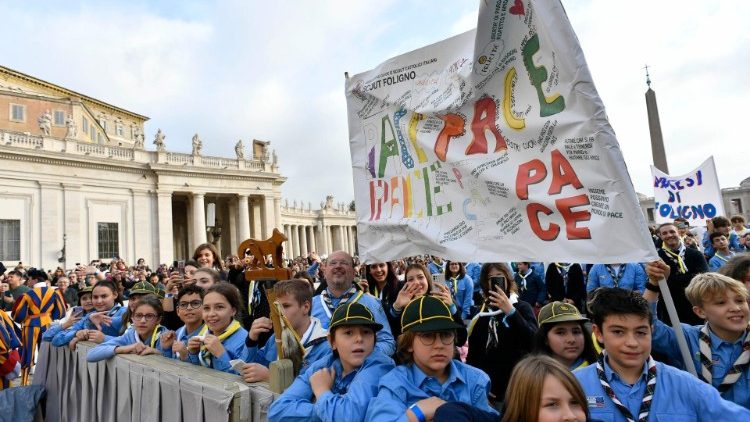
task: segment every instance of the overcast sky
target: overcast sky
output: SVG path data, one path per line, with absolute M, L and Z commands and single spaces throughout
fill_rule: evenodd
M 234 156 L 233 145 L 242 138 L 247 146 L 252 138 L 271 141 L 279 156 L 281 172 L 288 178 L 282 189 L 285 198 L 318 204 L 328 193 L 345 202 L 354 199 L 344 89 L 344 72 L 361 73 L 392 57 L 476 27 L 477 1 L 269 1 L 91 1 L 1 2 L 0 64 L 150 117 L 146 125 L 148 150 L 158 127 L 165 131 L 167 149 L 189 153 L 192 134 L 200 133 L 204 155 Z M 644 65 L 648 63 L 657 97 L 671 175 L 685 174 L 713 153 L 722 187 L 733 187 L 749 175 L 747 105 L 750 100 L 750 30 L 750 2 L 743 0 L 715 2 L 700 1 L 566 0 L 562 1 L 582 46 L 592 75 L 622 149 L 636 190 L 651 196 L 650 172 L 651 154 L 644 93 L 646 89 Z

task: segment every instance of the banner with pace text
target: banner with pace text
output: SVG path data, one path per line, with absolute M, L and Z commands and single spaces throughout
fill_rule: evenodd
M 691 226 L 706 226 L 706 220 L 724 214 L 724 206 L 713 157 L 711 156 L 696 169 L 684 175 L 678 176 L 671 176 L 664 173 L 655 167 L 651 166 L 654 183 L 654 220 L 658 224 L 670 222 L 679 217 L 686 218 Z
M 617 142 L 587 68 L 581 48 L 559 1 L 500 0 L 481 3 L 477 29 L 393 58 L 370 71 L 346 79 L 346 89 L 360 256 L 366 262 L 378 262 L 425 253 L 454 260 L 488 262 L 513 260 L 606 263 L 647 261 L 657 256 Z

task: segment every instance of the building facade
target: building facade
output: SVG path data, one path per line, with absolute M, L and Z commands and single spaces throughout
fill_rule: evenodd
M 269 142 L 253 140 L 247 159 L 242 141 L 235 146 L 236 158 L 228 158 L 203 155 L 202 143 L 196 134 L 191 155 L 167 150 L 165 134 L 159 130 L 153 140 L 156 151 L 145 150 L 144 124 L 146 117 L 4 67 L 0 66 L 0 260 L 10 269 L 18 263 L 51 268 L 59 265 L 68 268 L 97 259 L 107 260 L 117 256 L 132 264 L 143 257 L 149 265 L 190 258 L 196 245 L 211 241 L 224 256 L 235 253 L 239 244 L 247 238 L 268 238 L 274 228 L 283 229 L 289 238 L 286 255 L 304 255 L 312 250 L 324 255 L 335 249 L 354 251 L 354 214 L 332 206 L 332 198 L 317 211 L 281 207 L 281 186 L 286 179 L 280 174 L 275 153 L 271 152 Z

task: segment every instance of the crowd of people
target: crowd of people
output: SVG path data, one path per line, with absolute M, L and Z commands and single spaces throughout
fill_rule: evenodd
M 162 264 L 152 270 L 141 259 L 133 267 L 118 259 L 50 271 L 19 266 L 3 274 L 0 290 L 4 307 L 0 312 L 0 388 L 7 388 L 17 376 L 26 384 L 39 341 L 49 341 L 53 346 L 75 348 L 79 341 L 98 343 L 86 353 L 90 363 L 122 354 L 152 354 L 238 375 L 248 383 L 269 381 L 269 366 L 279 357 L 265 287 L 271 290 L 302 357 L 293 363 L 297 378 L 271 406 L 268 420 L 424 421 L 428 420 L 529 421 L 576 421 L 741 420 L 750 417 L 750 292 L 750 233 L 741 217 L 711 219 L 704 234 L 681 219 L 652 229 L 660 259 L 654 262 L 605 264 L 521 262 L 503 263 L 456 262 L 433 256 L 416 256 L 390 262 L 364 264 L 341 250 L 321 258 L 315 252 L 285 262 L 294 278 L 270 284 L 245 281 L 246 257 L 228 256 L 222 260 L 213 244 L 198 245 L 191 260 Z M 689 375 L 661 295 L 660 279 L 668 285 L 698 376 Z

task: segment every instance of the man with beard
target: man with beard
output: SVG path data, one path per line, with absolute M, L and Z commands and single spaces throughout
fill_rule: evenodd
M 391 356 L 395 351 L 395 342 L 389 327 L 388 320 L 381 304 L 374 296 L 365 294 L 354 285 L 354 262 L 352 256 L 343 251 L 337 251 L 329 254 L 324 271 L 327 287 L 319 294 L 313 297 L 312 316 L 318 318 L 325 328 L 329 327 L 331 316 L 336 308 L 343 303 L 357 302 L 365 306 L 373 313 L 375 321 L 383 326 L 376 334 L 376 343 L 375 347 L 386 355 Z

